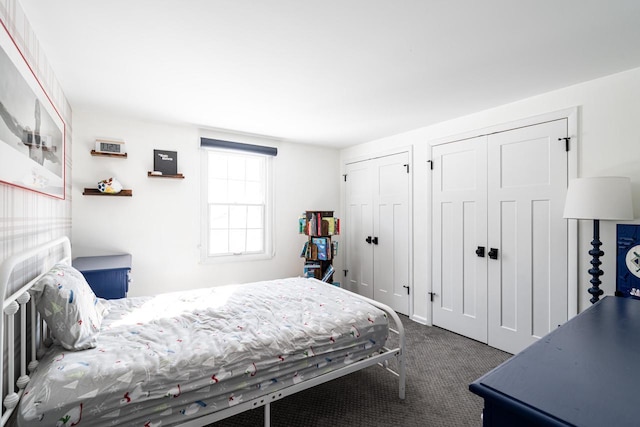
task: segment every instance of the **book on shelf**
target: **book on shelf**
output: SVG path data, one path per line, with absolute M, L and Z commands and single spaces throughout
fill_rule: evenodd
M 313 258 L 320 260 L 330 260 L 332 257 L 331 245 L 329 237 L 314 237 L 311 239 L 313 248 L 311 253 L 314 254 Z
M 333 273 L 334 273 L 334 269 L 332 265 L 329 265 L 325 271 L 325 272 L 321 280 L 325 282 L 329 282 L 330 279 Z
M 306 211 L 299 219 L 299 232 L 311 236 L 327 236 L 339 234 L 340 228 L 340 223 L 339 219 L 333 216 L 333 211 Z
M 304 266 L 304 276 L 308 278 L 321 278 L 321 264 L 317 263 L 306 263 Z

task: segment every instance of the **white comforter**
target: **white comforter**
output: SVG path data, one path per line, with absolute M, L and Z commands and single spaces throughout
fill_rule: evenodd
M 104 319 L 97 348 L 72 353 L 54 346 L 42 360 L 26 390 L 19 409 L 19 426 L 124 425 L 165 426 L 224 408 L 352 362 L 373 353 L 384 344 L 388 331 L 386 314 L 358 298 L 319 281 L 302 278 L 292 278 L 266 282 L 210 288 L 145 298 L 133 298 L 108 301 L 110 312 Z

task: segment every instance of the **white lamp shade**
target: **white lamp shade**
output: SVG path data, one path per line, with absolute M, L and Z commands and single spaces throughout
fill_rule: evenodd
M 615 220 L 633 220 L 633 205 L 630 179 L 626 177 L 592 177 L 575 179 L 570 181 L 566 198 L 563 218 L 582 219 Z

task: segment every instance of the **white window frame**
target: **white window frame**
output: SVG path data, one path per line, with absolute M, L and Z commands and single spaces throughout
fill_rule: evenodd
M 249 153 L 238 150 L 231 150 L 202 147 L 201 152 L 201 241 L 200 247 L 201 257 L 201 263 L 241 262 L 245 262 L 269 259 L 273 258 L 275 253 L 274 242 L 274 208 L 273 197 L 274 191 L 273 168 L 274 156 L 253 153 Z M 260 157 L 265 159 L 265 170 L 266 188 L 264 212 L 264 248 L 263 252 L 257 253 L 241 253 L 214 255 L 209 255 L 209 234 L 210 230 L 209 221 L 209 203 L 208 198 L 209 176 L 209 156 L 211 152 L 230 153 L 242 156 Z

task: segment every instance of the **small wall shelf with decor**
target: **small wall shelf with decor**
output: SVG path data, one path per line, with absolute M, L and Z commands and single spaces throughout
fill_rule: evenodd
M 107 157 L 124 158 L 128 158 L 127 153 L 120 154 L 114 153 L 110 153 L 98 152 L 94 150 L 91 150 L 91 155 L 94 156 Z
M 332 263 L 333 258 L 337 255 L 338 247 L 338 242 L 332 241 L 332 236 L 340 235 L 340 220 L 334 217 L 333 211 L 306 211 L 299 219 L 299 233 L 307 235 L 308 239 L 304 244 L 300 256 L 305 258 L 304 273 L 305 277 L 313 277 L 326 282 L 333 283 L 333 277 L 334 269 Z
M 124 189 L 117 193 L 112 193 L 100 192 L 100 190 L 93 188 L 84 188 L 82 195 L 107 196 L 115 197 L 119 196 L 130 197 L 132 196 L 132 190 L 130 189 Z
M 184 175 L 182 173 L 174 174 L 168 174 L 158 173 L 155 171 L 148 171 L 147 175 L 148 177 L 161 178 L 169 178 L 180 179 L 184 179 Z

